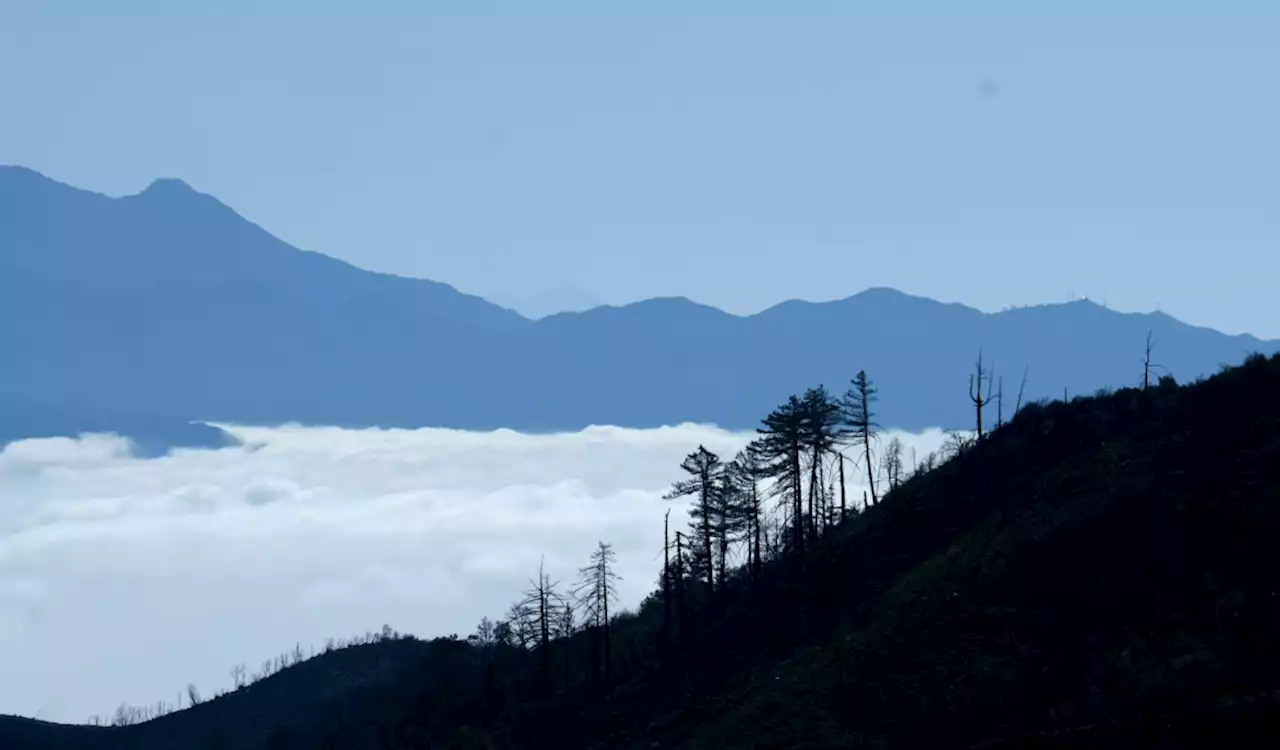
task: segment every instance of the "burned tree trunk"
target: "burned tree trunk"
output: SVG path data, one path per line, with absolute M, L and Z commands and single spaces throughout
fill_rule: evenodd
M 672 613 L 671 590 L 671 572 L 670 557 L 669 520 L 670 510 L 668 509 L 664 517 L 664 560 L 662 584 L 663 604 L 663 620 L 664 638 L 669 640 L 671 632 Z
M 840 493 L 840 516 L 842 523 L 846 517 L 846 486 L 844 468 L 845 457 L 843 453 L 839 453 L 839 471 Z
M 1016 417 L 1017 413 L 1020 411 L 1020 407 L 1022 402 L 1029 369 L 1030 367 L 1024 368 L 1024 374 L 1020 385 L 1013 415 Z
M 984 434 L 983 429 L 983 407 L 989 403 L 989 395 L 983 393 L 983 383 L 989 376 L 984 368 L 981 351 L 979 352 L 975 375 L 970 375 L 969 384 L 969 395 L 975 406 L 977 439 L 981 440 Z

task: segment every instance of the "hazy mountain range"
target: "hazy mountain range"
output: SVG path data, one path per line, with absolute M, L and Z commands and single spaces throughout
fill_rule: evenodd
M 1276 352 L 1280 343 L 1190 326 L 1163 314 L 1121 314 L 1087 301 L 1016 309 L 993 314 L 877 288 L 829 303 L 786 302 L 751 316 L 737 316 L 678 297 L 532 319 L 442 283 L 369 272 L 330 257 L 293 248 L 214 199 L 176 180 L 159 180 L 137 195 L 113 198 L 70 187 L 21 167 L 0 167 L 0 426 L 0 439 L 104 429 L 145 433 L 150 444 L 216 444 L 226 438 L 213 432 L 190 432 L 190 420 L 254 424 L 295 422 L 355 426 L 440 426 L 471 429 L 574 430 L 594 423 L 642 427 L 694 421 L 748 429 L 787 395 L 819 382 L 841 392 L 855 371 L 866 368 L 880 388 L 880 423 L 906 429 L 971 426 L 973 408 L 966 385 L 979 349 L 1003 379 L 1009 409 L 1026 371 L 1026 400 L 1134 384 L 1141 376 L 1144 341 L 1149 330 L 1158 341 L 1153 359 L 1182 381 L 1240 362 L 1249 351 Z
M 492 294 L 482 295 L 489 301 L 517 312 L 528 319 L 536 320 L 563 312 L 583 312 L 604 305 L 603 301 L 587 292 L 573 288 L 554 288 L 545 290 L 526 296 L 510 294 Z

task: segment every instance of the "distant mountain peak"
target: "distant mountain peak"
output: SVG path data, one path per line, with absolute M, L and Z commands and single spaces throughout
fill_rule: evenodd
M 894 288 L 885 286 L 873 286 L 865 289 L 853 295 L 854 297 L 877 298 L 893 298 L 897 299 L 908 298 L 915 298 L 915 296 Z
M 243 217 L 214 196 L 200 191 L 179 178 L 156 178 L 141 192 L 123 197 L 118 200 L 149 206 L 148 209 L 171 216 L 190 216 L 191 212 L 217 214 L 229 218 L 233 215 L 236 221 L 243 221 Z
M 620 310 L 641 311 L 652 311 L 659 310 L 669 314 L 677 314 L 691 311 L 697 313 L 713 312 L 717 315 L 734 317 L 718 308 L 704 303 L 698 302 L 682 295 L 674 295 L 648 298 L 610 307 Z
M 159 178 L 154 180 L 142 191 L 141 195 L 156 194 L 171 194 L 198 195 L 199 193 L 187 183 L 180 179 L 174 178 Z
M 867 288 L 853 295 L 840 300 L 833 300 L 835 304 L 847 304 L 867 305 L 880 307 L 947 308 L 973 310 L 969 306 L 961 303 L 939 301 L 935 299 L 909 293 L 891 287 L 878 286 Z

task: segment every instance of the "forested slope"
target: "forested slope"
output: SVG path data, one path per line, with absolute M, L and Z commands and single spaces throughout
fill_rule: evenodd
M 684 545 L 656 575 L 660 588 L 638 611 L 609 621 L 607 663 L 601 626 L 540 629 L 560 600 L 536 589 L 508 621 L 464 641 L 436 641 L 431 659 L 384 682 L 336 695 L 312 720 L 251 743 L 224 736 L 230 747 L 475 748 L 765 748 L 1065 746 L 1224 746 L 1277 739 L 1280 710 L 1280 585 L 1280 358 L 1260 358 L 1183 388 L 1167 380 L 1157 386 L 1025 407 L 1010 421 L 976 441 L 959 441 L 954 457 L 904 480 L 875 506 L 813 525 L 802 553 L 787 537 L 763 548 L 762 563 L 711 575 L 710 587 Z M 76 730 L 40 724 L 41 742 L 12 747 L 109 747 L 61 742 Z M 143 747 L 144 726 L 122 729 L 112 747 Z M 174 731 L 202 708 L 165 717 Z M 512 633 L 516 622 L 535 624 L 532 632 Z

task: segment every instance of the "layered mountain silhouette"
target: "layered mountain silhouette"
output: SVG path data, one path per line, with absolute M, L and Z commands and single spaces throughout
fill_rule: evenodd
M 441 283 L 365 271 L 336 259 L 291 247 L 219 202 L 176 180 L 159 180 L 139 194 L 115 199 L 58 183 L 26 168 L 4 167 L 0 177 L 0 391 L 22 402 L 60 411 L 63 424 L 101 426 L 102 418 L 75 418 L 76 413 L 131 415 L 188 429 L 190 420 L 252 424 L 297 423 L 393 427 L 436 426 L 473 429 L 574 430 L 594 423 L 641 427 L 703 421 L 729 428 L 754 428 L 760 416 L 791 393 L 818 382 L 841 392 L 854 372 L 865 368 L 880 388 L 880 424 L 898 428 L 970 427 L 973 408 L 966 387 L 979 350 L 997 368 L 1010 409 L 1025 370 L 1028 379 L 1023 401 L 1133 384 L 1141 377 L 1144 342 L 1149 332 L 1157 342 L 1153 359 L 1184 382 L 1238 362 L 1250 351 L 1275 352 L 1280 343 L 1190 326 L 1163 314 L 1121 314 L 1087 301 L 987 313 L 877 288 L 831 303 L 786 302 L 752 316 L 737 316 L 678 297 L 531 319 Z M 36 420 L 18 433 L 43 434 L 52 429 Z

